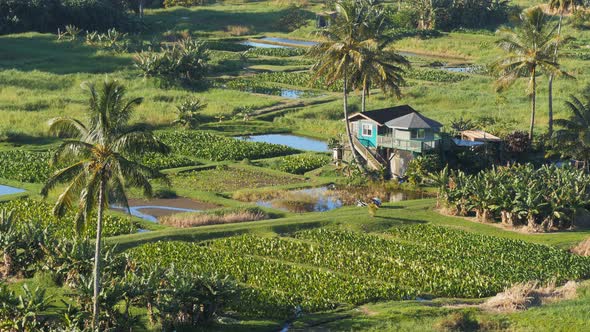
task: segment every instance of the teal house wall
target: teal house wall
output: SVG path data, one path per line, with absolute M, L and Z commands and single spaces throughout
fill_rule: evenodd
M 358 136 L 357 136 L 359 140 L 364 146 L 369 147 L 376 147 L 377 145 L 377 133 L 378 129 L 376 124 L 374 122 L 366 121 L 359 121 L 358 126 Z M 363 126 L 365 125 L 370 125 L 372 129 L 372 135 L 370 136 L 364 136 L 363 133 Z

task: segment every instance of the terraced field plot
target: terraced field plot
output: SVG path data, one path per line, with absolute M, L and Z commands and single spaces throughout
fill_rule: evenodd
M 427 294 L 442 297 L 485 297 L 496 293 L 512 283 L 533 280 L 547 281 L 552 280 L 560 281 L 584 278 L 590 276 L 590 259 L 579 257 L 551 247 L 512 240 L 474 234 L 452 229 L 427 225 L 416 225 L 396 228 L 385 234 L 369 234 L 342 230 L 320 229 L 298 232 L 289 236 L 272 238 L 249 235 L 220 239 L 200 244 L 177 242 L 163 242 L 145 245 L 131 251 L 131 257 L 146 265 L 190 267 L 197 273 L 210 273 L 230 276 L 246 287 L 246 293 L 239 305 L 266 316 L 288 316 L 298 305 L 305 311 L 318 311 L 337 307 L 344 304 L 359 304 L 381 300 L 397 300 L 410 299 Z

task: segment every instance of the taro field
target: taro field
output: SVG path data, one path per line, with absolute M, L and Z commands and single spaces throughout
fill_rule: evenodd
M 144 245 L 130 250 L 131 258 L 140 265 L 188 267 L 196 272 L 230 276 L 243 286 L 243 297 L 236 309 L 267 317 L 271 316 L 288 317 L 297 306 L 307 313 L 348 305 L 355 305 L 382 300 L 414 299 L 421 296 L 476 298 L 491 296 L 511 284 L 530 280 L 551 281 L 576 280 L 590 276 L 590 258 L 581 257 L 548 246 L 476 234 L 454 229 L 428 225 L 411 225 L 392 229 L 383 233 L 364 233 L 332 228 L 305 230 L 282 236 L 270 237 L 247 235 L 217 239 L 201 243 L 159 242 Z

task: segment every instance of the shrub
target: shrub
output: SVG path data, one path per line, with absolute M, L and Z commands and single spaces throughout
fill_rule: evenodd
M 431 173 L 439 171 L 442 169 L 442 162 L 438 154 L 428 154 L 430 155 L 419 156 L 409 162 L 405 175 L 408 179 L 411 184 L 416 185 L 423 183 L 428 177 Z
M 135 66 L 142 71 L 144 77 L 154 77 L 162 79 L 167 82 L 195 83 L 202 79 L 206 73 L 207 69 L 207 62 L 209 58 L 208 50 L 205 43 L 190 39 L 186 39 L 173 44 L 173 46 L 168 46 L 160 53 L 147 52 L 143 51 L 135 55 L 134 60 Z
M 176 106 L 177 111 L 178 115 L 177 119 L 173 121 L 173 124 L 178 124 L 187 128 L 194 128 L 203 120 L 203 116 L 199 113 L 208 105 L 201 100 L 197 98 L 189 99 L 184 101 L 179 105 Z
M 528 133 L 521 131 L 515 131 L 505 136 L 504 141 L 505 139 L 505 146 L 508 152 L 513 153 L 521 153 L 526 151 L 530 148 L 531 144 Z
M 282 171 L 294 174 L 303 174 L 311 170 L 324 166 L 330 162 L 330 158 L 324 155 L 314 154 L 298 154 L 284 157 L 280 159 L 278 169 Z

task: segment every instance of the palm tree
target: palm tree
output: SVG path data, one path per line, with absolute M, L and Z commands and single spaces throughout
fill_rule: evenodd
M 356 59 L 354 67 L 354 73 L 351 77 L 350 81 L 361 90 L 362 95 L 361 100 L 361 111 L 366 112 L 366 99 L 370 93 L 371 86 L 376 84 L 384 93 L 401 99 L 401 87 L 405 82 L 403 75 L 406 68 L 409 68 L 410 64 L 406 58 L 386 48 L 387 41 L 379 42 L 372 40 L 368 40 L 365 44 L 365 48 L 361 56 Z
M 106 80 L 98 89 L 92 84 L 83 84 L 90 94 L 87 126 L 78 120 L 67 117 L 61 117 L 50 120 L 50 133 L 69 136 L 55 152 L 52 162 L 67 166 L 55 172 L 47 181 L 41 192 L 44 197 L 60 183 L 68 183 L 56 202 L 53 212 L 60 217 L 77 204 L 76 228 L 79 233 L 83 231 L 85 224 L 93 210 L 97 209 L 96 239 L 93 275 L 93 284 L 94 290 L 92 327 L 97 330 L 99 316 L 98 297 L 100 290 L 100 276 L 101 270 L 100 261 L 102 226 L 104 211 L 111 204 L 116 204 L 129 210 L 125 188 L 130 187 L 141 188 L 146 196 L 151 196 L 152 188 L 148 178 L 163 178 L 162 174 L 139 164 L 130 159 L 140 153 L 153 151 L 166 152 L 167 148 L 154 137 L 150 132 L 142 131 L 128 125 L 134 107 L 142 102 L 141 98 L 125 99 L 125 88 L 116 81 Z
M 501 37 L 496 44 L 507 53 L 494 64 L 499 74 L 496 84 L 497 90 L 500 91 L 510 86 L 520 77 L 528 77 L 527 93 L 530 97 L 531 103 L 531 115 L 529 137 L 532 141 L 535 120 L 536 104 L 537 76 L 542 73 L 556 75 L 567 75 L 553 60 L 553 49 L 562 42 L 555 35 L 555 26 L 549 25 L 546 17 L 540 8 L 533 8 L 524 11 L 520 16 L 521 24 L 515 30 L 503 29 L 499 31 Z
M 554 147 L 562 156 L 574 158 L 583 161 L 587 166 L 590 161 L 590 96 L 586 95 L 582 100 L 574 96 L 570 96 L 570 100 L 565 102 L 566 108 L 572 113 L 568 119 L 556 119 L 554 123 L 562 128 L 554 132 L 552 139 L 554 140 Z
M 361 165 L 358 155 L 354 147 L 348 119 L 348 97 L 349 89 L 355 86 L 361 87 L 366 95 L 372 81 L 379 85 L 386 91 L 393 91 L 399 94 L 399 86 L 403 81 L 401 77 L 402 70 L 401 66 L 407 66 L 407 60 L 398 55 L 384 51 L 379 47 L 384 47 L 384 41 L 382 37 L 383 17 L 379 12 L 374 1 L 368 0 L 342 0 L 335 3 L 338 15 L 334 23 L 326 30 L 321 31 L 326 40 L 319 43 L 310 49 L 309 55 L 318 59 L 311 70 L 314 74 L 314 78 L 324 77 L 327 85 L 333 85 L 341 80 L 343 87 L 343 108 L 348 140 L 354 159 Z
M 571 9 L 575 9 L 576 5 L 580 4 L 578 0 L 549 0 L 549 7 L 552 9 L 558 9 L 559 13 L 559 20 L 557 28 L 557 37 L 561 39 L 561 33 L 563 17 L 565 11 Z M 548 133 L 551 138 L 553 131 L 553 85 L 554 75 L 550 74 L 549 78 L 548 93 Z M 553 57 L 553 61 L 557 63 L 558 61 L 558 45 L 555 45 Z

